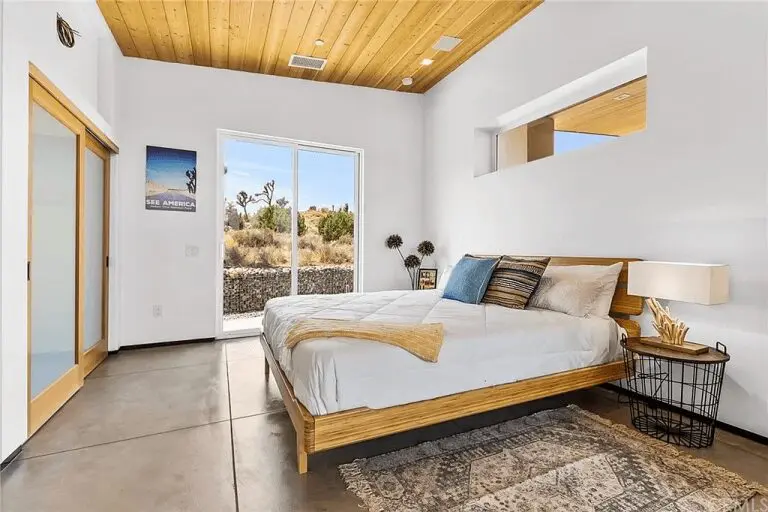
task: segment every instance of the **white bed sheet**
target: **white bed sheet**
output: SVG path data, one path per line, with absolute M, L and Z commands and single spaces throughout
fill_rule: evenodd
M 360 407 L 383 408 L 613 361 L 620 358 L 620 328 L 612 319 L 572 317 L 561 313 L 542 310 L 516 310 L 493 305 L 472 305 L 442 298 L 439 290 L 423 291 L 393 291 L 356 294 L 295 296 L 269 300 L 265 307 L 264 333 L 273 353 L 293 386 L 296 397 L 313 415 L 322 415 Z M 301 343 L 292 351 L 284 347 L 287 332 L 296 321 L 309 317 L 316 318 L 413 323 L 443 323 L 445 336 L 438 363 L 426 362 L 399 348 L 371 341 L 337 338 L 310 340 Z

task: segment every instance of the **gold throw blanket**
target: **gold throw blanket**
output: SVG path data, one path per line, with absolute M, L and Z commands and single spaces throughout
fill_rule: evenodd
M 443 342 L 443 325 L 439 323 L 421 324 L 404 324 L 322 319 L 305 319 L 292 326 L 287 335 L 285 346 L 291 350 L 302 341 L 320 338 L 340 337 L 375 341 L 396 346 L 405 350 L 425 361 L 436 362 Z

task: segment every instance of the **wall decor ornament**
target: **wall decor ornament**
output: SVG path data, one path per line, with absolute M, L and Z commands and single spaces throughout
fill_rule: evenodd
M 73 48 L 75 44 L 75 36 L 80 36 L 79 32 L 73 29 L 66 20 L 63 19 L 59 13 L 57 13 L 57 19 L 56 23 L 57 33 L 60 42 L 67 48 Z
M 146 176 L 145 209 L 150 210 L 178 211 L 183 212 L 196 212 L 197 173 L 196 168 L 196 152 L 192 151 L 153 146 L 147 146 L 146 155 Z

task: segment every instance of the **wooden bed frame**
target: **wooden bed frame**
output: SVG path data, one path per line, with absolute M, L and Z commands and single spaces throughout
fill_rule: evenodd
M 625 365 L 623 360 L 459 393 L 422 401 L 380 409 L 359 408 L 330 414 L 314 416 L 296 399 L 291 385 L 274 357 L 263 334 L 261 340 L 265 355 L 265 377 L 271 369 L 296 432 L 298 473 L 307 473 L 307 459 L 310 454 L 472 415 L 618 380 L 625 377 Z M 627 295 L 627 263 L 638 259 L 618 258 L 552 257 L 550 265 L 609 265 L 620 262 L 624 264 L 612 302 L 610 315 L 632 336 L 640 336 L 640 325 L 627 317 L 643 313 L 643 298 Z

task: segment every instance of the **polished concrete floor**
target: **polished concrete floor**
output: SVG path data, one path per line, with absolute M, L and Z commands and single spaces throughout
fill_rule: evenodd
M 298 476 L 295 467 L 295 435 L 273 380 L 264 381 L 262 351 L 256 339 L 125 351 L 111 357 L 88 378 L 84 388 L 27 443 L 20 458 L 2 472 L 2 512 L 184 512 L 359 511 L 360 501 L 345 489 L 336 469 L 336 465 L 544 409 L 574 403 L 614 421 L 627 423 L 627 407 L 618 404 L 616 395 L 603 389 L 574 393 L 311 456 L 309 474 Z M 768 447 L 721 431 L 714 446 L 696 454 L 768 486 Z M 768 511 L 768 497 L 750 509 Z

